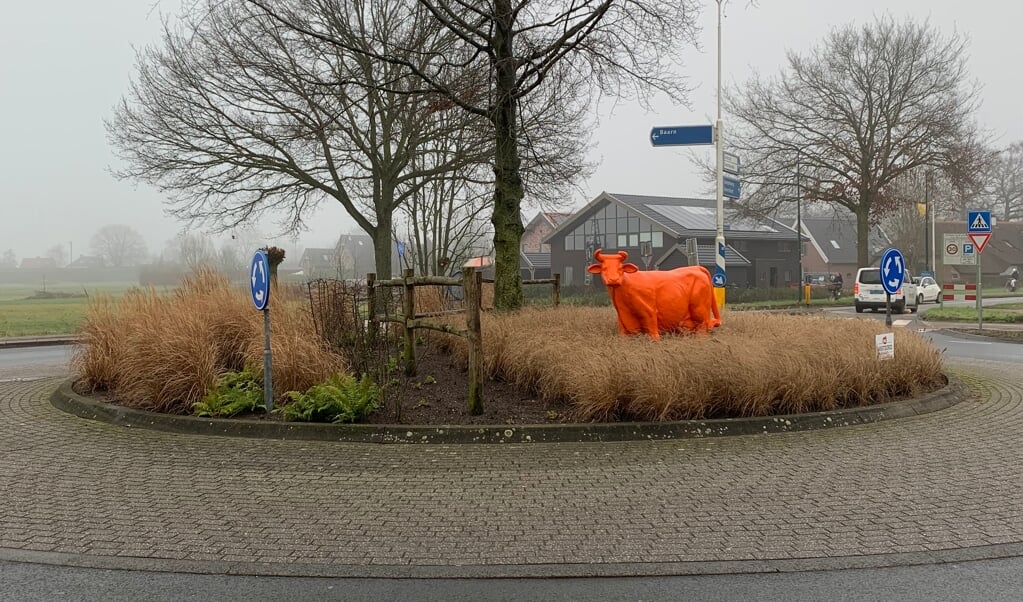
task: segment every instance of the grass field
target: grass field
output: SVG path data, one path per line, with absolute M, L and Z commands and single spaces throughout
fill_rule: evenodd
M 73 283 L 47 284 L 45 293 L 59 293 L 81 295 L 77 297 L 46 299 L 30 298 L 42 292 L 42 287 L 36 287 L 20 285 L 0 285 L 0 337 L 27 336 L 51 334 L 67 334 L 75 332 L 82 321 L 88 301 L 87 295 L 105 293 L 118 297 L 134 285 L 129 283 L 106 283 L 94 285 L 88 284 L 84 285 Z
M 942 308 L 927 309 L 924 320 L 932 321 L 977 322 L 978 318 L 976 309 L 971 307 L 954 307 Z M 983 321 L 993 323 L 1023 323 L 1023 311 L 1013 311 L 1013 308 L 1021 307 L 1020 303 L 995 307 L 985 307 L 983 313 Z

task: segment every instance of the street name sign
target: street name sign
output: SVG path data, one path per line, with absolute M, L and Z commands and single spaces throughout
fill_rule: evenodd
M 650 141 L 653 146 L 678 146 L 709 145 L 714 143 L 714 129 L 712 125 L 700 125 L 698 126 L 661 126 L 652 128 L 650 135 Z

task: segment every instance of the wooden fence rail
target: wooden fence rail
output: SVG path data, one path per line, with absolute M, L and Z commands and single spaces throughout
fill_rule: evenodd
M 468 408 L 471 415 L 483 414 L 483 358 L 481 320 L 483 282 L 494 282 L 482 279 L 482 273 L 471 267 L 464 269 L 461 278 L 433 276 L 414 276 L 414 270 L 406 269 L 402 279 L 376 280 L 376 274 L 367 274 L 369 329 L 370 338 L 375 338 L 379 332 L 378 323 L 383 322 L 400 323 L 403 330 L 403 365 L 406 376 L 416 374 L 415 339 L 414 330 L 419 329 L 429 329 L 465 337 L 467 341 L 469 390 Z M 415 286 L 462 286 L 464 293 L 463 309 L 421 313 L 416 313 L 415 302 Z M 404 289 L 402 314 L 394 317 L 378 313 L 376 287 L 400 287 Z M 555 274 L 553 278 L 524 280 L 523 285 L 552 284 L 552 301 L 554 306 L 558 306 L 560 301 L 560 274 Z M 466 328 L 462 329 L 446 324 L 424 320 L 428 318 L 454 314 L 466 312 Z

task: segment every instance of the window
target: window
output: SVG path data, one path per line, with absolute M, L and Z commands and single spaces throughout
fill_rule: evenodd
M 830 240 L 830 242 L 834 249 L 840 249 L 840 247 L 836 240 Z
M 623 248 L 627 246 L 627 234 L 618 234 L 617 237 L 617 244 L 618 248 Z
M 639 241 L 638 234 L 629 234 L 629 246 L 632 247 L 638 247 L 639 245 Z
M 572 280 L 573 278 L 573 266 L 565 266 L 564 271 L 564 283 L 567 287 L 573 284 Z

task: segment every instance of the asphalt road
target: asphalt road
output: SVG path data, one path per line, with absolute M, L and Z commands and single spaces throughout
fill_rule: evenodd
M 1015 558 L 988 561 L 889 568 L 766 574 L 636 578 L 462 580 L 441 579 L 337 579 L 202 575 L 105 570 L 0 562 L 0 599 L 21 602 L 48 602 L 52 600 L 103 600 L 108 602 L 209 600 L 230 601 L 286 600 L 298 601 L 329 600 L 359 601 L 398 600 L 470 602 L 483 600 L 517 602 L 567 600 L 609 601 L 754 600 L 792 602 L 898 600 L 908 602 L 954 600 L 1015 601 L 1023 598 L 1023 559 Z

